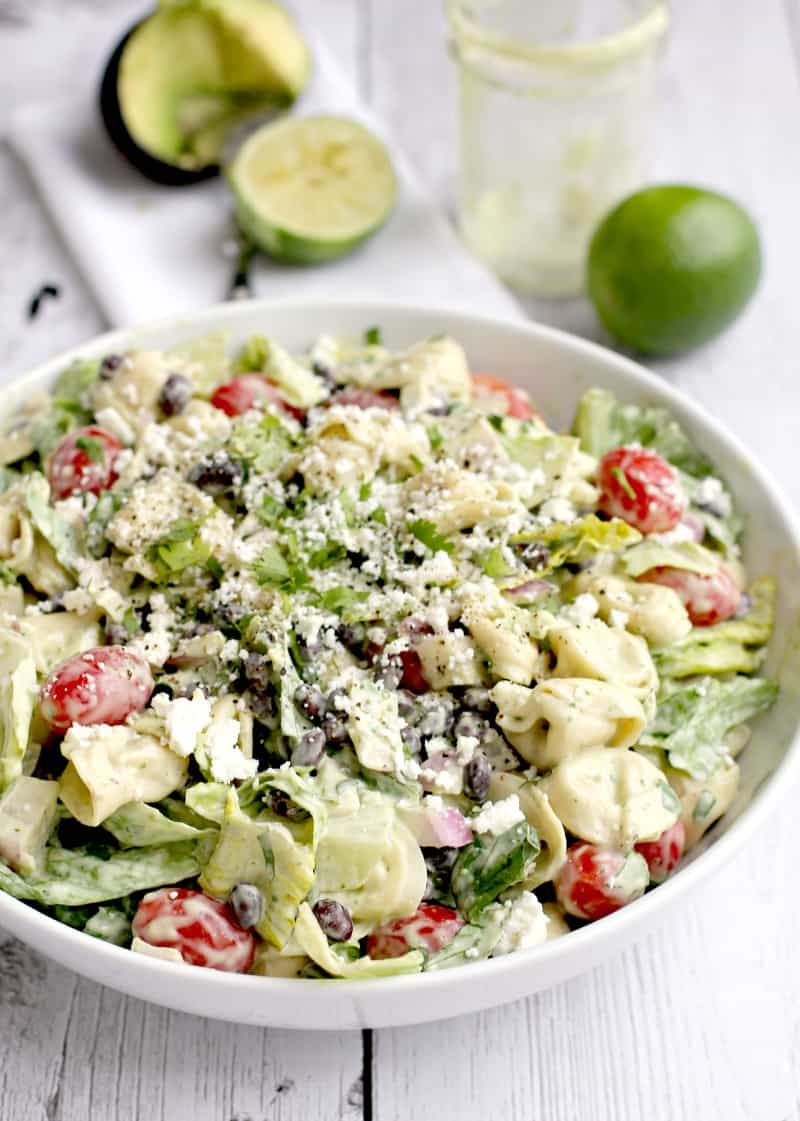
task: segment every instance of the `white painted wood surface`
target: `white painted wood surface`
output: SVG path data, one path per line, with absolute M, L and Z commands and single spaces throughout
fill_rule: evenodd
M 362 1038 L 356 1033 L 333 1036 L 241 1028 L 168 1012 L 104 990 L 35 955 L 13 940 L 0 940 L 0 1121 L 359 1121 L 417 1121 L 800 1121 L 800 910 L 794 842 L 794 789 L 766 834 L 648 940 L 599 970 L 535 998 L 480 1015 L 424 1027 L 374 1033 L 367 1103 L 362 1100 Z M 795 0 L 690 0 L 677 6 L 662 88 L 656 176 L 707 183 L 738 195 L 759 217 L 766 247 L 766 275 L 758 300 L 728 336 L 686 358 L 659 365 L 662 374 L 702 401 L 744 438 L 800 502 L 795 450 L 800 404 L 796 322 L 800 178 L 800 11 Z M 296 0 L 296 9 L 324 35 L 418 166 L 443 206 L 450 206 L 455 117 L 438 0 Z M 0 147 L 0 367 L 3 379 L 102 328 L 101 319 L 9 152 Z M 0 0 L 0 134 L 5 108 L 27 97 L 65 93 L 99 67 L 104 51 L 142 8 L 128 0 Z M 584 301 L 529 304 L 536 318 L 600 337 Z M 27 299 L 46 280 L 60 284 L 63 294 L 27 323 Z

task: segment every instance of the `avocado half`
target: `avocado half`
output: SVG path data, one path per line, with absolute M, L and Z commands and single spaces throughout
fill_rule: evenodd
M 100 92 L 100 111 L 110 138 L 121 153 L 148 178 L 166 185 L 186 185 L 218 174 L 221 148 L 231 129 L 253 114 L 290 105 L 306 85 L 310 70 L 309 50 L 286 11 L 271 0 L 167 0 L 150 16 L 133 27 L 116 47 L 104 71 Z

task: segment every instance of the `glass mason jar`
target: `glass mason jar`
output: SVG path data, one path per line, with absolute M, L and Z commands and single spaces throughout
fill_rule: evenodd
M 501 277 L 520 291 L 540 295 L 575 295 L 583 289 L 585 255 L 594 226 L 613 205 L 643 183 L 657 65 L 669 19 L 666 0 L 447 0 L 450 41 L 458 72 L 460 123 L 459 223 L 466 242 Z

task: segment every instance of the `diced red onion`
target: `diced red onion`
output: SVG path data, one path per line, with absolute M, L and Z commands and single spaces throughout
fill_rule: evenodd
M 701 543 L 705 535 L 705 526 L 701 519 L 690 513 L 685 513 L 682 519 L 682 524 L 686 526 L 692 533 L 694 541 Z
M 443 809 L 427 808 L 426 812 L 432 835 L 435 839 L 430 843 L 432 847 L 462 847 L 472 841 L 473 835 L 462 813 L 456 807 L 448 807 Z
M 534 579 L 512 588 L 505 589 L 505 593 L 515 598 L 539 598 L 545 595 L 555 592 L 558 588 L 552 582 L 540 579 Z

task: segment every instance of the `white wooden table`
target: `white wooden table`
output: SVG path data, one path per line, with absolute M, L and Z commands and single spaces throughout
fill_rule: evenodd
M 0 935 L 0 1121 L 416 1121 L 800 1121 L 800 900 L 794 821 L 795 788 L 765 835 L 647 940 L 591 974 L 524 1002 L 448 1023 L 374 1033 L 329 1035 L 236 1027 L 160 1010 L 87 982 Z M 663 375 L 705 403 L 755 450 L 800 502 L 796 451 L 800 405 L 797 318 L 800 244 L 800 9 L 796 0 L 679 0 L 662 85 L 656 177 L 705 183 L 737 194 L 759 218 L 766 248 L 766 276 L 756 303 L 727 336 L 699 352 L 659 367 Z M 452 90 L 438 0 L 296 0 L 300 16 L 322 33 L 417 165 L 443 206 L 449 206 L 455 144 Z M 104 327 L 101 318 L 43 214 L 22 167 L 0 146 L 0 369 L 4 378 Z M 0 0 L 0 133 L 5 109 L 30 96 L 66 93 L 98 68 L 105 50 L 142 9 L 134 0 Z M 587 334 L 598 333 L 586 304 L 575 302 L 530 305 L 535 317 Z M 44 282 L 57 282 L 62 293 L 28 321 L 28 298 Z

